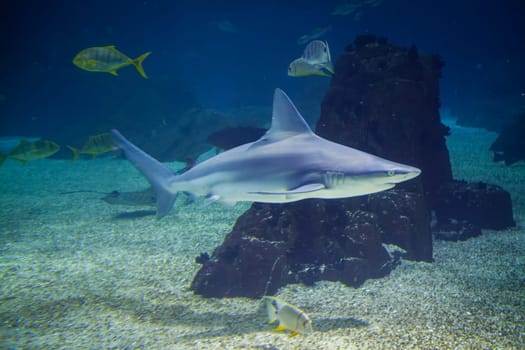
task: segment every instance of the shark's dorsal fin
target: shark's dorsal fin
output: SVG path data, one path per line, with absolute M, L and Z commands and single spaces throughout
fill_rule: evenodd
M 274 93 L 272 119 L 272 124 L 269 130 L 257 141 L 251 146 L 255 146 L 275 142 L 295 135 L 307 133 L 308 134 L 313 134 L 313 132 L 287 95 L 281 89 L 277 88 Z

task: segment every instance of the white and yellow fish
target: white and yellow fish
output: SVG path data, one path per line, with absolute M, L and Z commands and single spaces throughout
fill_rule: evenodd
M 291 62 L 288 68 L 288 76 L 295 77 L 303 77 L 311 75 L 317 75 L 322 76 L 331 77 L 333 74 L 319 65 L 313 65 L 308 63 L 301 57 Z
M 269 324 L 271 324 L 278 320 L 278 326 L 274 329 L 279 331 L 284 330 L 289 330 L 292 332 L 289 336 L 294 336 L 298 334 L 308 334 L 313 332 L 312 321 L 306 313 L 295 306 L 282 301 L 277 298 L 269 296 L 262 297 L 266 304 L 267 312 L 269 320 Z
M 311 75 L 316 75 L 332 77 L 334 72 L 330 51 L 327 41 L 315 40 L 307 45 L 301 57 L 291 62 L 288 68 L 288 76 L 301 77 Z
M 333 72 L 333 68 L 330 51 L 327 41 L 315 40 L 309 43 L 305 48 L 302 57 L 306 62 L 313 65 L 318 64 L 325 65 L 327 69 Z

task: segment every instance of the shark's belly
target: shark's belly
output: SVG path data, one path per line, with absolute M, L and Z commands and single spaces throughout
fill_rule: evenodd
M 280 203 L 289 202 L 310 197 L 306 196 L 290 196 L 282 193 L 301 185 L 305 180 L 304 174 L 293 172 L 282 172 L 278 174 L 270 172 L 260 171 L 254 171 L 246 170 L 240 177 L 239 173 L 227 172 L 217 172 L 201 177 L 192 179 L 184 184 L 177 186 L 177 189 L 190 192 L 198 196 L 214 197 L 224 202 L 233 203 L 241 201 L 263 202 L 270 203 Z

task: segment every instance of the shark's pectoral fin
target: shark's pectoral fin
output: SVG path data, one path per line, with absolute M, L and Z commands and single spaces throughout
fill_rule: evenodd
M 285 191 L 265 191 L 249 192 L 252 193 L 260 194 L 275 195 L 288 195 L 306 193 L 318 191 L 326 188 L 325 184 L 319 183 L 310 183 L 312 184 L 308 184 L 297 187 L 291 190 Z
M 327 187 L 322 183 L 313 183 L 309 184 L 303 185 L 291 190 L 286 192 L 285 194 L 293 194 L 304 193 L 313 192 L 325 189 Z

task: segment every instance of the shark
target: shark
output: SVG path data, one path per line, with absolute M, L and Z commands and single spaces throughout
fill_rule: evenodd
M 173 206 L 179 192 L 186 193 L 193 197 L 204 196 L 209 203 L 219 201 L 232 205 L 241 201 L 272 203 L 286 203 L 311 198 L 333 199 L 360 196 L 391 189 L 397 184 L 417 177 L 422 172 L 418 168 L 388 160 L 320 137 L 313 132 L 285 92 L 277 88 L 274 93 L 271 126 L 262 137 L 255 141 L 241 145 L 219 154 L 196 165 L 182 174 L 175 174 L 165 165 L 147 154 L 129 141 L 116 129 L 111 130 L 112 141 L 122 150 L 126 157 L 145 177 L 154 189 L 156 196 L 157 217 L 162 217 L 168 214 Z

